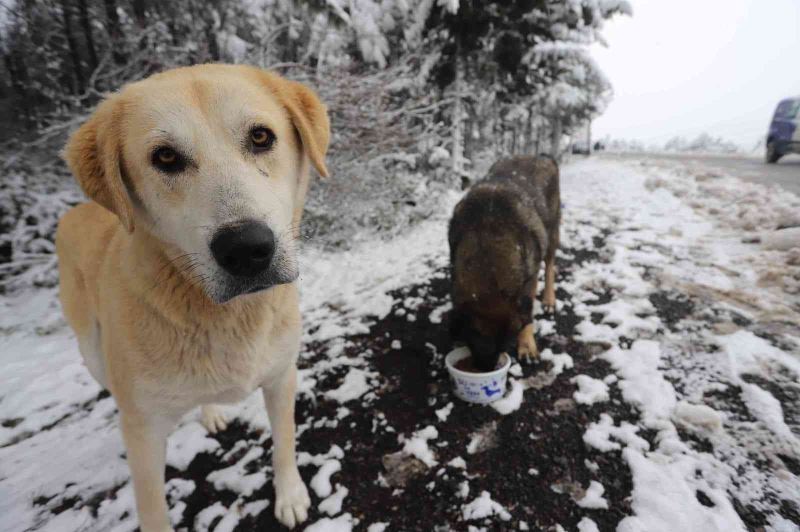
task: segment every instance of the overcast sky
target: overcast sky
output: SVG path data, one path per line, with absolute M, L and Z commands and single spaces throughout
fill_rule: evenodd
M 606 24 L 604 32 L 609 47 L 594 46 L 593 55 L 613 84 L 614 99 L 605 112 L 593 125 L 594 138 L 607 136 L 661 143 L 676 135 L 692 137 L 704 132 L 723 137 L 749 148 L 764 135 L 776 103 L 784 97 L 800 95 L 800 0 L 630 0 L 635 14 L 631 17 L 619 17 Z

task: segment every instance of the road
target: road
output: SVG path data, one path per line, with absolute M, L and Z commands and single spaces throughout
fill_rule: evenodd
M 776 164 L 766 164 L 763 159 L 751 156 L 675 154 L 607 153 L 599 156 L 608 158 L 635 159 L 644 158 L 678 162 L 694 170 L 714 171 L 731 175 L 743 179 L 764 184 L 770 183 L 779 185 L 800 196 L 800 156 L 792 155 L 784 157 Z

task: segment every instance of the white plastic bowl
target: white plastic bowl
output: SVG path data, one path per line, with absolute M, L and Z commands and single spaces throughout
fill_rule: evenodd
M 445 364 L 454 383 L 456 396 L 465 401 L 480 404 L 488 404 L 505 396 L 507 376 L 511 363 L 511 357 L 506 353 L 501 353 L 501 359 L 505 356 L 505 360 L 500 368 L 491 372 L 483 373 L 474 373 L 461 371 L 454 366 L 457 362 L 472 355 L 468 347 L 459 347 L 450 352 L 445 358 Z

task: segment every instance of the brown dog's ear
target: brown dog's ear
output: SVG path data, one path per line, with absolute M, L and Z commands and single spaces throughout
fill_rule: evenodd
M 64 157 L 70 169 L 87 196 L 116 215 L 127 232 L 133 232 L 134 226 L 132 204 L 122 178 L 121 161 L 121 142 L 119 130 L 121 112 L 119 104 L 113 96 L 99 105 L 87 122 L 71 135 L 64 150 Z
M 300 136 L 305 151 L 314 167 L 322 178 L 330 176 L 325 163 L 325 159 L 330 139 L 330 124 L 326 106 L 320 100 L 314 91 L 301 83 L 285 79 L 273 73 L 265 73 L 268 87 L 276 94 L 290 114 L 291 119 Z

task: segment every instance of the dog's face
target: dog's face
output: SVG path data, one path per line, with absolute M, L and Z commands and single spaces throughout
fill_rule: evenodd
M 209 65 L 165 72 L 129 86 L 103 104 L 71 140 L 66 151 L 68 162 L 89 197 L 116 213 L 128 231 L 144 230 L 162 241 L 174 266 L 200 285 L 211 299 L 221 304 L 234 297 L 296 280 L 298 273 L 295 242 L 308 181 L 308 160 L 325 176 L 324 156 L 330 132 L 325 108 L 308 88 L 253 68 Z

